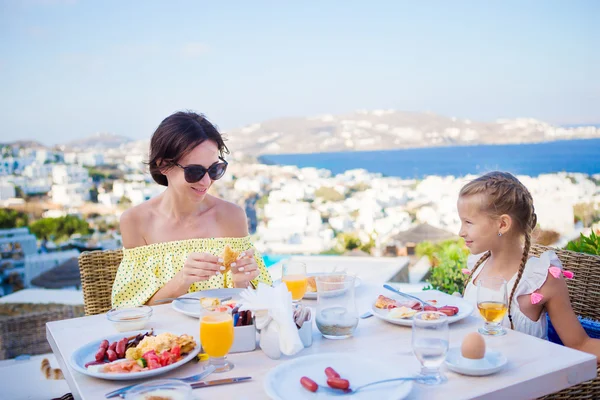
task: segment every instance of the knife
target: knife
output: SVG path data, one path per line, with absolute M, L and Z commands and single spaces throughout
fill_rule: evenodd
M 193 389 L 200 388 L 215 386 L 228 384 L 239 383 L 247 381 L 253 379 L 247 375 L 246 377 L 240 377 L 221 379 L 214 380 L 208 381 L 203 381 L 192 383 L 191 385 Z
M 177 379 L 189 383 L 191 383 L 199 381 L 206 377 L 216 370 L 216 366 L 212 365 L 208 365 L 203 372 L 197 375 L 186 377 L 187 378 Z M 124 387 L 108 393 L 104 396 L 107 398 L 111 398 L 119 396 L 123 397 L 125 393 L 130 389 L 137 385 L 129 385 L 131 386 Z
M 393 287 L 387 284 L 384 284 L 383 287 L 406 298 L 408 298 L 416 301 L 423 305 L 433 306 L 434 305 L 421 299 L 417 297 L 404 293 Z

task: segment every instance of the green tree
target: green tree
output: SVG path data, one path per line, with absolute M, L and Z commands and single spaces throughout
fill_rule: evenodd
M 79 234 L 86 235 L 92 232 L 87 221 L 81 219 L 75 216 L 67 215 L 67 216 L 56 218 L 43 218 L 31 224 L 29 229 L 40 239 L 51 239 L 57 241 L 63 241 L 69 239 L 74 234 Z
M 7 208 L 2 208 L 0 211 L 0 229 L 9 229 L 21 227 L 25 227 L 28 225 L 29 219 L 28 215 L 22 212 Z
M 351 251 L 357 249 L 365 252 L 369 254 L 375 245 L 375 240 L 371 237 L 368 242 L 364 242 L 359 238 L 357 234 L 351 233 L 342 233 L 336 236 L 337 244 L 336 249 L 331 249 L 335 252 L 342 252 Z
M 127 206 L 132 204 L 131 200 L 126 196 L 124 195 L 118 200 L 118 204 Z
M 26 199 L 27 197 L 23 190 L 20 186 L 15 186 L 15 196 L 18 198 Z
M 90 189 L 90 201 L 93 203 L 98 203 L 98 188 L 95 186 Z

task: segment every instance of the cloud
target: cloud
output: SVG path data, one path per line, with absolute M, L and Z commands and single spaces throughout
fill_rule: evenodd
M 182 46 L 181 51 L 182 55 L 187 58 L 197 58 L 207 53 L 209 49 L 205 44 L 198 42 L 188 42 Z

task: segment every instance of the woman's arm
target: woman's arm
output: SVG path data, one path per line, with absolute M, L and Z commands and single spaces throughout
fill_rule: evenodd
M 561 277 L 555 278 L 548 274 L 548 278 L 542 288 L 541 292 L 547 300 L 545 305 L 552 323 L 564 345 L 581 351 L 596 355 L 600 365 L 600 340 L 591 338 L 587 334 L 581 325 L 571 306 L 568 290 L 565 280 Z
M 245 237 L 249 235 L 246 212 L 240 207 L 232 203 L 224 202 L 220 215 L 221 226 L 224 236 L 229 237 Z M 249 287 L 250 281 L 255 280 L 259 273 L 253 251 L 250 256 L 236 262 L 237 266 L 231 268 L 233 286 L 236 288 L 245 288 Z M 242 270 L 238 270 L 241 266 Z
M 218 257 L 207 253 L 190 253 L 181 271 L 180 271 L 151 297 L 146 304 L 152 305 L 157 300 L 174 297 L 178 297 L 188 292 L 191 284 L 197 282 L 207 280 L 220 273 L 222 265 L 220 263 Z

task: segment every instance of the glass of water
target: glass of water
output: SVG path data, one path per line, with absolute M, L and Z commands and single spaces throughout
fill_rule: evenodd
M 420 375 L 423 379 L 417 382 L 430 385 L 439 384 L 444 382 L 448 379 L 441 372 L 439 368 L 444 361 L 447 353 L 449 340 L 449 333 L 448 318 L 445 314 L 438 312 L 426 311 L 418 313 L 413 317 L 412 336 L 412 347 L 415 355 L 421 364 L 422 367 Z
M 355 303 L 355 277 L 344 273 L 334 273 L 330 274 L 320 275 L 316 277 L 317 292 L 318 303 L 317 301 L 316 324 L 318 329 L 326 339 L 343 339 L 351 337 L 358 324 L 358 315 Z

